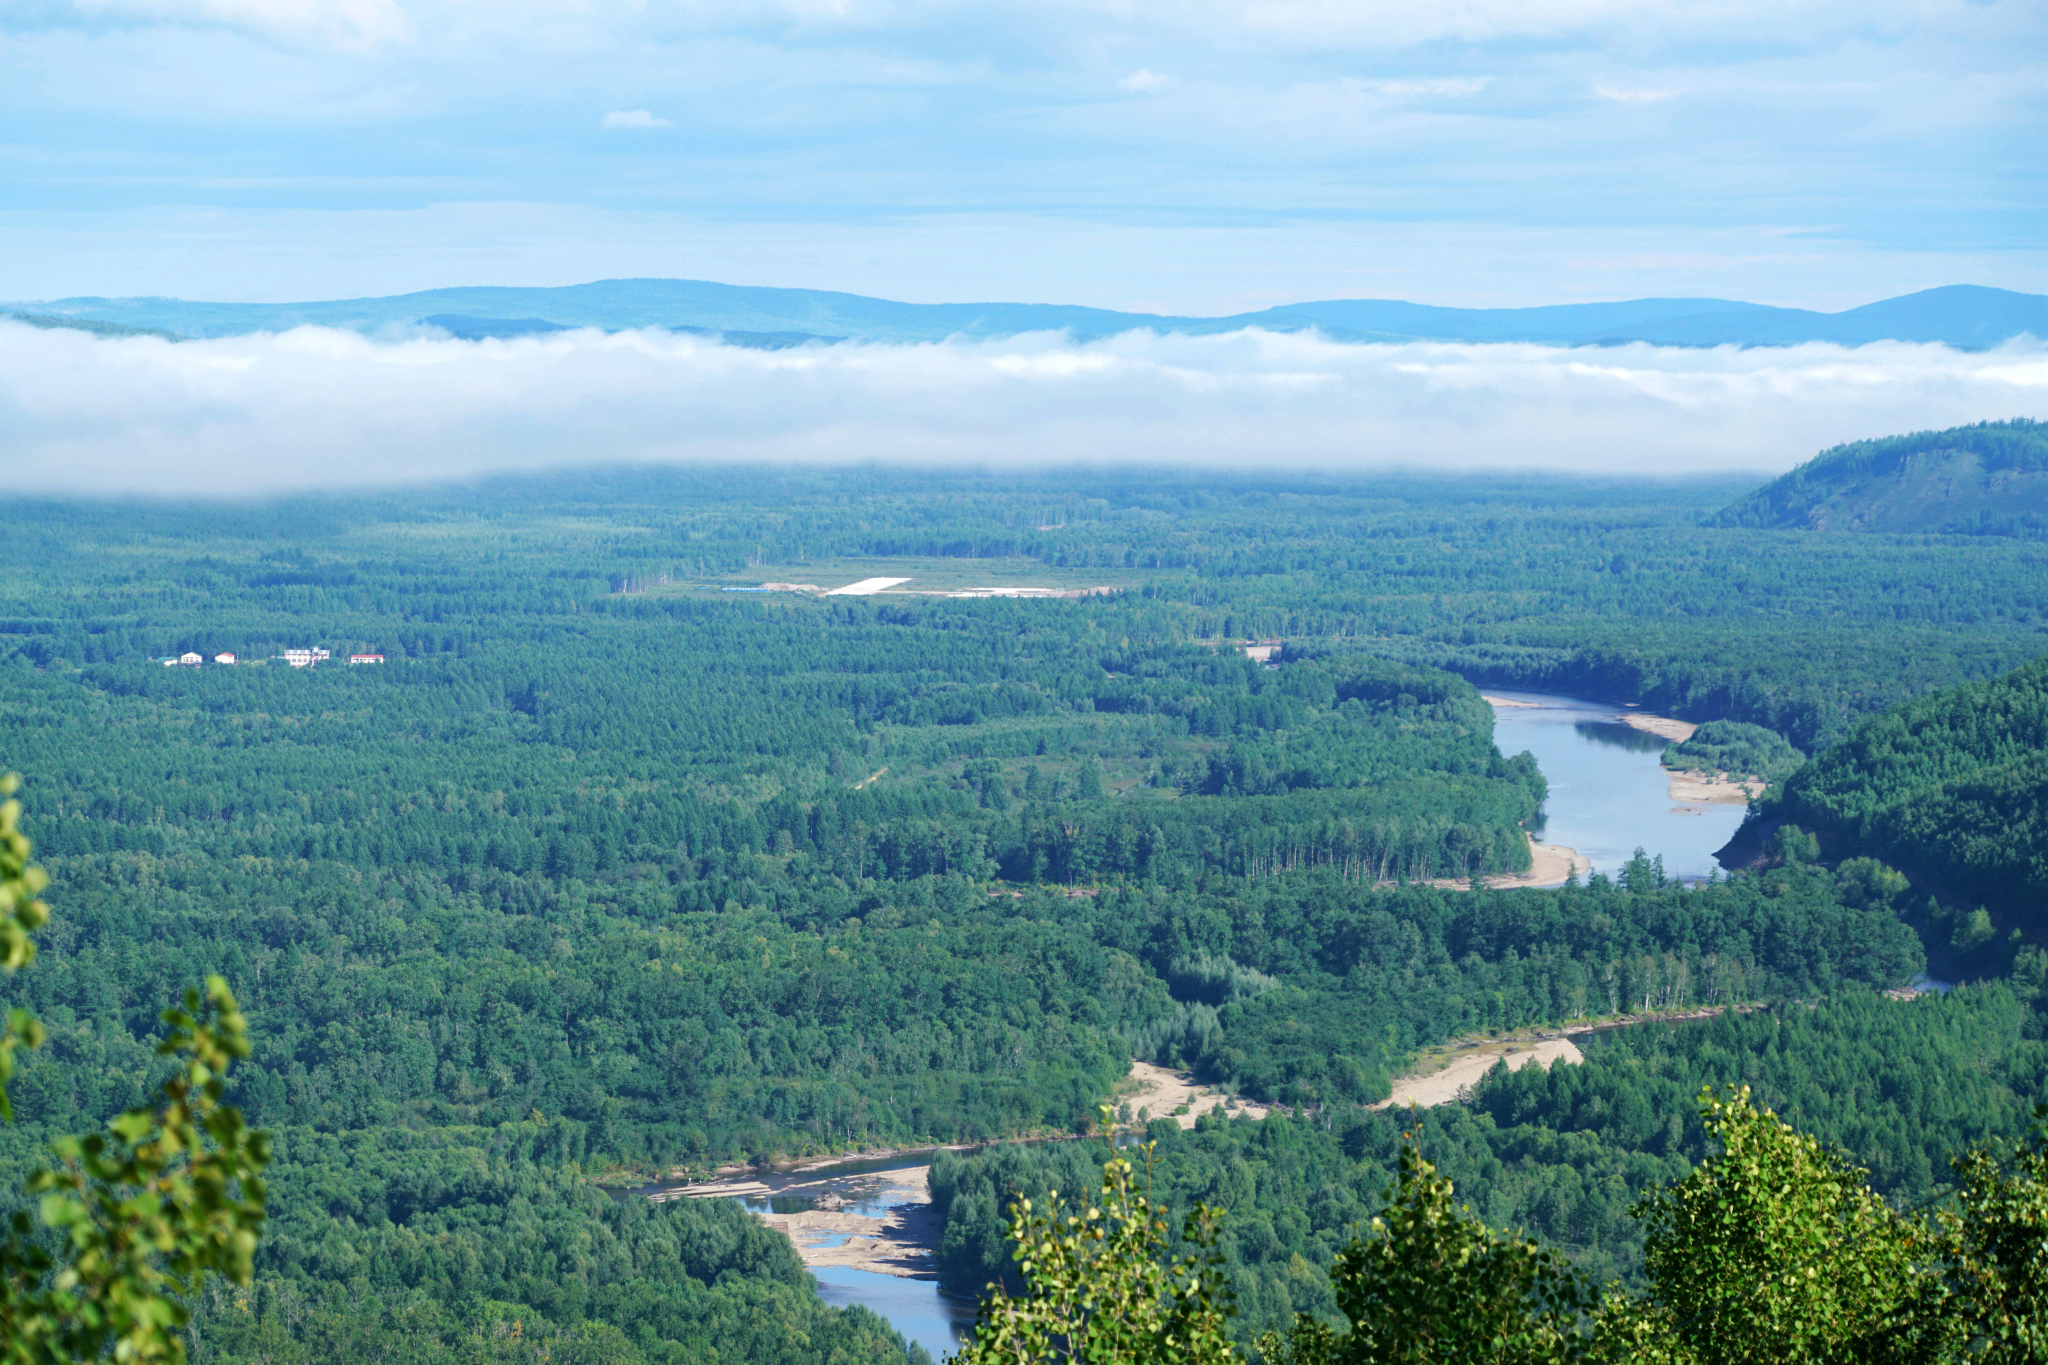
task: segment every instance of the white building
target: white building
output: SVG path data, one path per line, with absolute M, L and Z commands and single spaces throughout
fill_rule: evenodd
M 201 655 L 195 652 L 187 652 L 180 656 L 178 662 L 181 666 L 198 667 L 204 662 Z
M 233 665 L 237 663 L 237 657 L 231 652 L 223 652 L 215 655 L 214 662 L 221 665 Z
M 385 662 L 385 656 L 381 654 L 351 654 L 349 661 L 350 665 L 369 664 L 381 664 Z

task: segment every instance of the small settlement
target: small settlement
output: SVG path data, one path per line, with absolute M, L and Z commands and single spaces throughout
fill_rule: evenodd
M 316 646 L 307 648 L 289 649 L 272 658 L 294 668 L 312 668 L 332 658 L 331 650 Z M 179 656 L 161 659 L 164 667 L 201 667 L 205 661 L 203 654 L 188 651 Z M 350 665 L 382 665 L 386 659 L 383 653 L 353 653 L 347 657 Z M 214 654 L 212 662 L 217 665 L 232 666 L 241 662 L 233 652 L 224 651 Z

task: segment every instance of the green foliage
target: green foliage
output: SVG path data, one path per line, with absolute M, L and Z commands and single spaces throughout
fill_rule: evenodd
M 190 1319 L 188 1304 L 210 1272 L 247 1286 L 265 1215 L 265 1185 L 259 1173 L 269 1162 L 269 1139 L 246 1128 L 238 1111 L 221 1102 L 229 1064 L 249 1054 L 245 1021 L 224 981 L 213 976 L 204 997 L 188 987 L 182 1007 L 164 1011 L 167 1034 L 157 1052 L 182 1059 L 155 1109 L 132 1109 L 110 1122 L 107 1133 L 60 1139 L 52 1145 L 62 1165 L 32 1173 L 27 1190 L 40 1196 L 41 1221 L 62 1237 L 54 1255 L 32 1239 L 32 1225 L 25 1212 L 14 1215 L 11 1238 L 0 1249 L 0 1329 L 10 1360 L 53 1363 L 91 1359 L 110 1352 L 125 1362 L 183 1361 L 186 1349 L 179 1332 Z
M 1916 1305 L 1920 1318 L 1899 1335 L 1933 1345 L 1955 1358 L 2004 1365 L 2048 1360 L 2048 1158 L 2038 1128 L 2032 1143 L 2011 1145 L 2004 1152 L 1981 1146 L 1954 1161 L 1957 1188 L 1956 1207 L 1938 1215 L 1943 1240 L 1938 1289 Z M 2037 1110 L 2037 1120 L 2048 1119 L 2048 1110 Z
M 1788 781 L 1770 813 L 1827 832 L 1852 852 L 1866 853 L 1932 878 L 1959 895 L 1980 901 L 2007 921 L 2029 929 L 2039 927 L 2041 905 L 2048 900 L 2048 660 L 2038 660 L 1990 682 L 1970 684 L 1927 696 L 1862 723 L 1843 743 L 1822 755 Z M 1975 944 L 1988 937 L 1970 928 L 1958 931 Z
M 1805 761 L 1804 755 L 1774 731 L 1742 721 L 1705 721 L 1685 742 L 1668 747 L 1662 760 L 1667 767 L 1752 777 L 1775 783 L 1788 776 Z
M 188 987 L 181 1006 L 164 1011 L 159 1056 L 178 1059 L 177 1069 L 161 1084 L 157 1105 L 132 1108 L 110 1121 L 105 1134 L 59 1137 L 51 1146 L 61 1165 L 31 1172 L 26 1190 L 39 1197 L 40 1222 L 57 1237 L 49 1246 L 26 1211 L 15 1211 L 0 1245 L 0 1354 L 23 1365 L 94 1359 L 108 1353 L 125 1362 L 183 1362 L 187 1302 L 211 1273 L 246 1286 L 265 1215 L 265 1188 L 260 1174 L 270 1157 L 269 1138 L 246 1127 L 238 1110 L 222 1102 L 229 1066 L 250 1053 L 245 1020 L 224 979 L 211 975 L 204 995 Z M 48 880 L 31 862 L 32 843 L 18 830 L 19 802 L 0 805 L 0 899 L 5 908 L 6 971 L 14 972 L 35 958 L 32 932 L 47 925 L 48 909 L 33 896 Z M 43 1029 L 26 1010 L 14 1009 L 1 1053 L 0 1088 L 13 1070 L 15 1048 L 39 1046 Z
M 1549 893 L 1452 891 L 1416 883 L 1521 868 L 1544 780 L 1527 757 L 1500 754 L 1470 678 L 1567 689 L 1766 725 L 1807 748 L 1924 689 L 1993 675 L 2037 653 L 2048 594 L 2032 549 L 2000 540 L 1885 542 L 1698 527 L 1732 486 L 1002 476 L 594 472 L 464 490 L 242 506 L 39 505 L 0 556 L 0 733 L 43 792 L 31 822 L 67 907 L 11 998 L 49 1028 L 11 1087 L 24 1128 L 0 1139 L 9 1168 L 32 1168 L 37 1138 L 93 1127 L 148 1101 L 169 1072 L 148 1041 L 170 981 L 222 975 L 247 1013 L 253 1051 L 225 1096 L 280 1139 L 269 1227 L 247 1295 L 205 1290 L 193 1326 L 229 1358 L 695 1358 L 880 1359 L 901 1347 L 877 1323 L 811 1311 L 799 1268 L 733 1247 L 653 1291 L 630 1288 L 695 1213 L 662 1213 L 659 1235 L 568 1194 L 579 1180 L 925 1140 L 1074 1130 L 1136 1055 L 1177 1062 L 1302 1115 L 1160 1136 L 1159 1208 L 1231 1207 L 1216 1250 L 1256 1329 L 1337 1317 L 1326 1269 L 1396 1161 L 1395 1121 L 1366 1111 L 1417 1047 L 1469 1031 L 1900 983 L 1923 965 L 1894 873 L 1817 867 L 1817 847 L 1734 885 L 1676 889 L 1645 859 L 1623 880 Z M 1549 1235 L 1600 1275 L 1635 1270 L 1627 1203 L 1701 1154 L 1682 1110 L 1644 1110 L 1699 1059 L 1667 1059 L 1602 1123 L 1557 1128 L 1461 1108 L 1432 1126 L 1429 1156 L 1491 1222 Z M 983 563 L 1122 593 L 1069 601 L 801 600 L 717 593 L 823 559 L 913 555 L 964 576 Z M 2018 1044 L 1951 1089 L 1906 1066 L 1855 1101 L 1887 1135 L 1915 1117 L 1973 1136 L 1960 1106 L 1975 1096 L 2001 1136 L 2029 1054 Z M 386 654 L 386 667 L 162 669 L 162 654 L 230 649 L 248 659 L 309 642 Z M 955 1264 L 983 1278 L 1006 1187 L 962 1179 Z M 1239 658 L 1231 640 L 1285 637 L 1278 668 Z M 1020 1165 L 1017 1191 L 1085 1185 Z M 1780 1050 L 1810 1069 L 1830 1033 Z
M 22 806 L 13 796 L 20 783 L 17 775 L 0 775 L 0 795 L 9 798 L 0 804 L 0 969 L 14 974 L 33 961 L 37 950 L 33 935 L 48 922 L 48 907 L 37 895 L 48 883 L 47 873 L 32 863 L 32 842 L 18 829 Z M 0 1120 L 12 1120 L 13 1112 L 8 1086 L 18 1067 L 17 1050 L 40 1047 L 45 1037 L 41 1024 L 28 1011 L 17 1008 L 9 1011 L 4 1032 L 0 1032 Z
M 1923 1202 L 1939 1191 L 1948 1155 L 1965 1146 L 2006 1144 L 2026 1133 L 2034 1100 L 2048 1085 L 2048 1058 L 2026 1003 L 1997 984 L 1898 1001 L 1871 992 L 1670 1026 L 1642 1025 L 1583 1040 L 1583 1064 L 1493 1071 L 1476 1087 L 1473 1102 L 1432 1111 L 1424 1153 L 1482 1219 L 1564 1249 L 1590 1278 L 1642 1285 L 1642 1228 L 1627 1212 L 1650 1188 L 1678 1183 L 1714 1149 L 1695 1105 L 1702 1086 L 1740 1078 L 1763 1100 L 1867 1169 L 1877 1193 L 1902 1205 Z M 1220 1248 L 1239 1311 L 1240 1341 L 1286 1329 L 1299 1312 L 1327 1325 L 1340 1320 L 1325 1274 L 1356 1225 L 1378 1213 L 1401 1148 L 1402 1116 L 1333 1102 L 1300 1119 L 1281 1113 L 1260 1121 L 1203 1119 L 1190 1131 L 1156 1119 L 1148 1135 L 1157 1145 L 1151 1193 L 1174 1223 L 1198 1202 L 1227 1211 Z M 1077 1144 L 1002 1147 L 964 1157 L 942 1155 L 930 1173 L 934 1204 L 943 1221 L 939 1273 L 955 1286 L 979 1285 L 1007 1264 L 1001 1210 L 1010 1197 L 1078 1187 L 1104 1155 Z
M 1961 1200 L 1933 1222 L 1894 1212 L 1839 1152 L 1781 1122 L 1732 1086 L 1724 1099 L 1704 1092 L 1698 1110 L 1713 1151 L 1682 1180 L 1652 1188 L 1630 1211 L 1647 1224 L 1645 1289 L 1609 1284 L 1596 1300 L 1589 1280 L 1556 1252 L 1494 1231 L 1452 1204 L 1452 1185 L 1409 1146 L 1402 1153 L 1402 1177 L 1370 1234 L 1339 1255 L 1331 1271 L 1350 1331 L 1306 1315 L 1259 1341 L 1261 1358 L 1279 1365 L 1331 1365 L 1335 1362 L 1538 1360 L 1690 1365 L 1736 1362 L 1910 1361 L 1950 1363 L 2041 1359 L 2044 1314 L 2040 1264 L 2048 1225 L 2047 1169 L 2038 1142 L 1999 1157 L 1982 1148 L 1955 1162 Z
M 1276 1114 L 1262 1121 L 1221 1121 L 1207 1114 L 1187 1131 L 1165 1116 L 1155 1117 L 1144 1135 L 1152 1148 L 1146 1170 L 1146 1194 L 1167 1228 L 1185 1228 L 1197 1207 L 1212 1207 L 1219 1215 L 1218 1275 L 1237 1311 L 1231 1322 L 1241 1346 L 1266 1330 L 1284 1329 L 1298 1310 L 1333 1317 L 1336 1303 L 1325 1271 L 1356 1223 L 1370 1215 L 1391 1167 L 1392 1147 L 1356 1162 L 1347 1153 L 1346 1132 Z M 943 1225 L 937 1260 L 942 1280 L 961 1290 L 1000 1278 L 1017 1290 L 1005 1211 L 1019 1197 L 1042 1207 L 1054 1191 L 1091 1188 L 1099 1179 L 1101 1164 L 1117 1153 L 1097 1143 L 1006 1145 L 966 1156 L 942 1153 L 930 1171 L 934 1207 Z M 1174 1252 L 1190 1257 L 1202 1249 L 1175 1242 Z M 1389 1143 L 1398 1136 L 1390 1120 L 1384 1124 Z
M 600 1358 L 625 1364 L 705 1365 L 736 1360 L 774 1365 L 902 1365 L 904 1340 L 871 1311 L 834 1309 L 821 1301 L 789 1241 L 728 1200 L 680 1199 L 658 1204 L 636 1195 L 609 1196 L 578 1171 L 528 1160 L 519 1132 L 446 1128 L 411 1133 L 401 1128 L 330 1135 L 297 1128 L 281 1131 L 271 1180 L 272 1220 L 249 1293 L 202 1296 L 195 1317 L 200 1338 L 227 1360 L 305 1363 L 385 1357 L 436 1363 Z
M 992 1283 L 978 1311 L 973 1341 L 954 1360 L 963 1365 L 1076 1360 L 1112 1365 L 1225 1362 L 1235 1357 L 1224 1325 L 1233 1308 L 1219 1275 L 1217 1216 L 1203 1206 L 1190 1211 L 1180 1240 L 1190 1253 L 1166 1259 L 1167 1231 L 1148 1195 L 1136 1188 L 1136 1167 L 1126 1158 L 1113 1157 L 1102 1166 L 1100 1203 L 1085 1203 L 1070 1213 L 1055 1191 L 1040 1208 L 1021 1198 L 1010 1211 L 1008 1238 L 1028 1289 L 1016 1297 Z
M 1943 1184 L 1949 1155 L 1975 1144 L 2013 1142 L 2027 1133 L 2033 1103 L 2048 1087 L 2048 1048 L 2039 1039 L 2039 1018 L 2007 985 L 1993 984 L 1901 1000 L 1863 991 L 1677 1026 L 1643 1026 L 1586 1042 L 1584 1065 L 1492 1073 L 1477 1087 L 1473 1106 L 1504 1131 L 1531 1130 L 1585 1135 L 1620 1150 L 1646 1150 L 1699 1160 L 1707 1150 L 1706 1136 L 1692 1115 L 1701 1088 L 1737 1079 L 1770 1107 L 1793 1118 L 1803 1130 L 1846 1151 L 1881 1194 L 1907 1204 L 1927 1199 Z
M 1351 1324 L 1348 1334 L 1335 1337 L 1313 1320 L 1296 1324 L 1284 1353 L 1303 1364 L 1319 1356 L 1335 1365 L 1465 1365 L 1556 1362 L 1575 1360 L 1584 1346 L 1579 1319 L 1592 1304 L 1591 1289 L 1562 1255 L 1522 1239 L 1498 1234 L 1453 1202 L 1453 1185 L 1411 1145 L 1403 1145 L 1398 1182 L 1368 1232 L 1339 1253 L 1331 1270 L 1339 1307 Z M 1262 1354 L 1279 1354 L 1279 1339 L 1262 1338 Z
M 1645 1264 L 1650 1282 L 1649 1301 L 1639 1311 L 1698 1365 L 1818 1362 L 1844 1358 L 1880 1336 L 1912 1291 L 1916 1261 L 1926 1253 L 1915 1231 L 1864 1183 L 1864 1174 L 1831 1148 L 1779 1121 L 1741 1088 L 1722 1098 L 1706 1092 L 1699 1099 L 1702 1122 L 1717 1151 L 1676 1186 L 1655 1191 L 1634 1211 L 1646 1222 Z
M 1348 1331 L 1307 1312 L 1256 1339 L 1257 1358 L 1275 1365 L 1379 1365 L 1396 1362 L 1620 1362 L 1696 1365 L 1845 1361 L 2002 1362 L 2041 1359 L 2045 1320 L 2042 1251 L 2048 1244 L 2048 1162 L 2038 1142 L 2000 1157 L 1983 1148 L 1955 1161 L 1961 1200 L 1933 1222 L 1893 1211 L 1839 1151 L 1795 1130 L 1732 1085 L 1724 1097 L 1703 1091 L 1697 1109 L 1711 1151 L 1681 1180 L 1651 1187 L 1629 1212 L 1647 1225 L 1644 1291 L 1610 1283 L 1603 1292 L 1564 1255 L 1517 1235 L 1503 1235 L 1454 1201 L 1454 1185 L 1402 1133 L 1398 1177 L 1369 1227 L 1334 1256 L 1328 1275 Z M 1102 1209 L 1034 1215 L 1027 1197 L 1013 1203 L 1007 1232 L 1027 1290 L 1021 1299 L 992 1284 L 967 1361 L 1093 1359 L 1140 1362 L 1231 1358 L 1220 1311 L 1198 1302 L 1201 1328 L 1175 1334 L 1161 1326 L 1176 1308 L 1225 1282 L 1218 1214 L 1198 1205 L 1181 1240 L 1199 1256 L 1172 1260 L 1162 1219 L 1132 1225 L 1131 1163 L 1109 1156 Z

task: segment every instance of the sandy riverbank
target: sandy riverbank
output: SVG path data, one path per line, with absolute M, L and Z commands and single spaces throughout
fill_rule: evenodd
M 1682 743 L 1692 738 L 1698 727 L 1693 723 L 1639 711 L 1627 710 L 1619 713 L 1616 718 L 1634 729 L 1657 736 L 1673 743 Z
M 1525 872 L 1487 876 L 1484 883 L 1489 889 L 1508 889 L 1559 886 L 1575 871 L 1582 878 L 1592 870 L 1590 860 L 1567 847 L 1540 844 L 1530 841 L 1531 867 Z M 1445 889 L 1464 890 L 1471 888 L 1469 879 L 1442 878 L 1430 880 L 1425 884 Z M 1380 883 L 1390 887 L 1394 883 Z
M 1754 796 L 1762 793 L 1765 784 L 1754 779 L 1727 773 L 1667 768 L 1669 797 L 1681 806 L 1711 804 L 1747 804 Z M 1617 718 L 1632 728 L 1657 736 L 1673 743 L 1685 743 L 1698 730 L 1696 724 L 1672 718 L 1634 711 L 1623 711 Z
M 1439 1071 L 1396 1080 L 1390 1098 L 1371 1108 L 1431 1107 L 1456 1101 L 1465 1089 L 1474 1085 L 1503 1057 L 1512 1071 L 1534 1063 L 1547 1069 L 1558 1060 L 1574 1065 L 1585 1060 L 1581 1051 L 1568 1037 L 1553 1038 L 1478 1048 L 1451 1058 Z
M 708 1181 L 654 1197 L 735 1198 L 764 1201 L 780 1197 L 813 1200 L 814 1207 L 791 1213 L 756 1212 L 763 1223 L 787 1236 L 807 1267 L 837 1266 L 907 1278 L 936 1279 L 932 1250 L 942 1232 L 931 1204 L 928 1167 L 920 1165 L 899 1170 L 848 1176 L 769 1175 Z
M 830 1167 L 969 1148 L 953 1146 L 881 1150 L 817 1158 L 773 1171 L 729 1167 L 712 1180 L 655 1192 L 648 1197 L 658 1202 L 676 1198 L 740 1198 L 760 1206 L 778 1199 L 808 1201 L 811 1207 L 791 1212 L 755 1212 L 764 1224 L 786 1235 L 807 1267 L 841 1267 L 914 1279 L 936 1279 L 932 1250 L 943 1232 L 931 1203 L 928 1165 L 856 1174 L 830 1174 Z M 1152 1119 L 1169 1118 L 1190 1129 L 1200 1115 L 1218 1107 L 1233 1116 L 1264 1118 L 1270 1108 L 1197 1085 L 1191 1075 L 1136 1061 L 1114 1098 L 1135 1116 L 1143 1109 Z M 1185 1104 L 1188 1113 L 1173 1113 Z
M 1192 1128 L 1201 1114 L 1220 1107 L 1229 1115 L 1263 1119 L 1270 1107 L 1197 1085 L 1189 1073 L 1171 1071 L 1148 1063 L 1134 1062 L 1130 1074 L 1119 1088 L 1115 1103 L 1128 1106 L 1135 1122 L 1143 1111 L 1151 1119 L 1173 1117 L 1182 1129 Z M 1185 1114 L 1174 1113 L 1182 1105 L 1188 1106 Z
M 1510 699 L 1482 693 L 1480 698 L 1496 708 L 1539 709 L 1540 703 Z
M 1487 881 L 1487 886 L 1498 888 L 1555 886 L 1562 883 L 1575 872 L 1582 877 L 1591 871 L 1591 861 L 1568 847 L 1539 844 L 1531 840 L 1532 865 L 1528 872 L 1491 877 Z
M 1763 792 L 1765 783 L 1749 778 L 1739 779 L 1725 772 L 1710 773 L 1697 770 L 1669 770 L 1668 792 L 1672 799 L 1683 804 L 1746 804 L 1755 796 Z
M 1371 1108 L 1429 1107 L 1456 1101 L 1465 1088 L 1474 1085 L 1503 1057 L 1512 1071 L 1533 1063 L 1548 1067 L 1561 1060 L 1571 1065 L 1585 1060 L 1573 1038 L 1598 1032 L 1656 1022 L 1674 1023 L 1713 1018 L 1724 1012 L 1724 1007 L 1710 1006 L 1582 1022 L 1553 1029 L 1532 1029 L 1497 1038 L 1477 1038 L 1425 1052 L 1415 1071 L 1394 1081 L 1390 1098 Z

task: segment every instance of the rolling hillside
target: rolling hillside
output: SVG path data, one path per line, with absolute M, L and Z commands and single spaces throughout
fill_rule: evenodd
M 2017 419 L 1852 443 L 1832 448 L 1722 510 L 1712 524 L 1734 527 L 1880 532 L 1938 532 L 2048 536 L 2048 422 Z
M 2000 923 L 2037 936 L 2048 929 L 2048 709 L 2048 657 L 1987 682 L 1966 684 L 1914 700 L 1860 724 L 1846 741 L 1821 755 L 1790 778 L 1768 813 L 1833 836 L 1840 854 L 1867 854 L 1934 879 L 1969 910 L 1971 902 L 1988 906 Z M 1965 932 L 1956 944 L 1960 951 L 1974 946 Z

